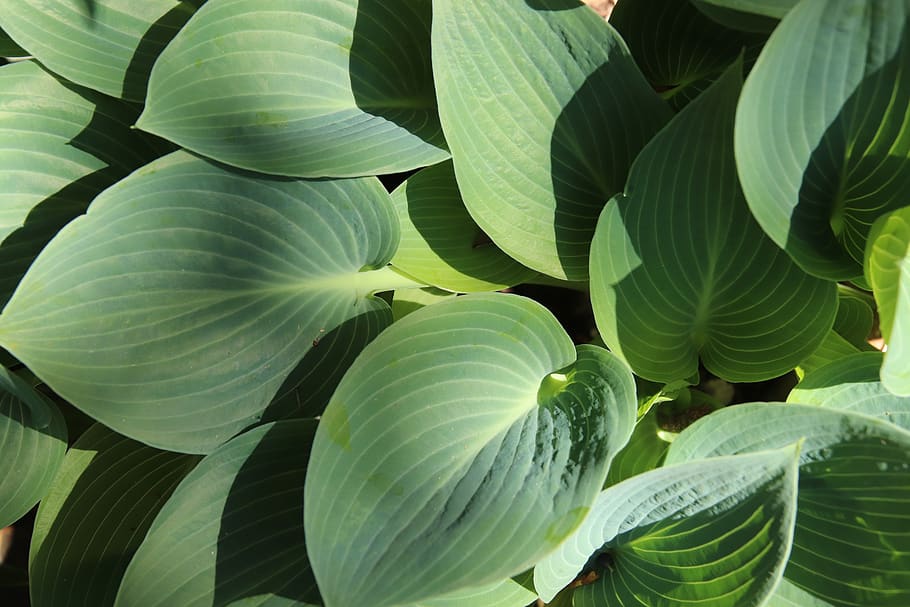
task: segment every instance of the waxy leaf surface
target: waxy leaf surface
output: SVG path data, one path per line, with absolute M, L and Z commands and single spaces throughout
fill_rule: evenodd
M 610 460 L 628 439 L 634 423 L 636 406 L 631 372 L 614 355 L 592 345 L 575 348 L 554 317 L 537 303 L 512 294 L 474 294 L 439 303 L 414 312 L 397 322 L 366 347 L 340 384 L 319 423 L 306 482 L 305 515 L 308 552 L 325 604 L 330 607 L 369 603 L 377 606 L 409 604 L 496 582 L 525 570 L 560 543 L 584 519 L 605 478 Z

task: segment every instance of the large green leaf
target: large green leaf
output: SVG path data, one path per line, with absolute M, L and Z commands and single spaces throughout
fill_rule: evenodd
M 456 292 L 486 291 L 503 289 L 533 278 L 537 273 L 511 259 L 486 237 L 464 207 L 451 162 L 446 162 L 423 170 L 408 179 L 391 194 L 401 223 L 401 242 L 392 263 L 395 267 L 434 286 Z
M 778 450 L 685 463 L 644 473 L 603 491 L 582 526 L 558 550 L 535 566 L 535 586 L 547 602 L 575 578 L 593 572 L 599 579 L 574 591 L 572 604 L 578 607 L 638 606 L 687 607 L 702 605 L 713 607 L 756 607 L 763 604 L 781 578 L 791 545 L 796 509 L 798 445 Z
M 781 19 L 797 4 L 799 0 L 693 0 L 701 4 L 706 4 L 726 9 L 749 13 L 777 19 Z
M 576 0 L 435 0 L 433 24 L 433 67 L 438 91 L 440 116 L 451 151 L 463 201 L 477 223 L 501 249 L 524 264 L 553 277 L 586 280 L 588 254 L 594 221 L 607 199 L 623 187 L 628 169 L 639 150 L 668 119 L 671 112 L 648 85 L 618 34 L 591 10 Z
M 28 53 L 14 42 L 5 31 L 0 30 L 0 57 L 19 57 L 28 56 Z
M 20 45 L 50 69 L 69 80 L 112 96 L 137 101 L 145 99 L 146 82 L 156 57 L 204 0 L 44 0 L 0 0 L 0 25 Z
M 733 157 L 733 120 L 741 83 L 741 66 L 737 63 L 703 94 L 687 106 L 645 148 L 634 163 L 626 190 L 607 204 L 599 220 L 591 251 L 591 292 L 597 326 L 609 348 L 626 359 L 636 374 L 654 381 L 669 382 L 690 377 L 698 372 L 699 360 L 714 374 L 729 381 L 757 381 L 782 375 L 808 356 L 820 343 L 832 325 L 837 305 L 835 285 L 807 275 L 767 238 L 751 216 L 738 183 Z
M 788 402 L 817 405 L 839 409 L 855 411 L 883 418 L 910 431 L 910 398 L 897 396 L 888 391 L 879 380 L 879 371 L 882 365 L 882 354 L 878 352 L 862 352 L 847 356 L 823 366 L 807 374 L 791 392 L 788 397 Z
M 884 212 L 907 204 L 906 193 L 910 186 L 910 119 L 906 101 L 910 96 L 910 79 L 903 76 L 910 67 L 910 0 L 810 0 L 797 3 L 776 28 L 745 84 L 736 117 L 736 160 L 745 195 L 753 214 L 769 236 L 808 272 L 834 281 L 862 276 L 863 255 L 869 227 Z
M 881 371 L 881 379 L 884 386 L 893 393 L 903 396 L 910 396 L 910 205 L 879 219 L 872 228 L 868 245 L 865 273 L 868 281 L 872 287 L 879 312 L 881 332 L 887 344 L 887 351 Z
M 387 3 L 379 0 L 224 0 L 205 4 L 163 53 L 151 73 L 148 104 L 137 126 L 223 162 L 268 173 L 303 176 L 348 176 L 398 172 L 438 162 L 448 157 L 436 110 L 429 47 L 431 0 Z
M 39 256 L 0 317 L 0 342 L 59 394 L 90 415 L 122 433 L 157 447 L 204 454 L 258 420 L 291 371 L 321 337 L 359 316 L 388 312 L 386 303 L 369 295 L 378 288 L 397 288 L 392 270 L 360 271 L 384 266 L 394 253 L 399 231 L 390 199 L 376 179 L 308 181 L 277 179 L 231 171 L 180 151 L 152 163 L 104 192 L 92 205 L 87 215 L 69 224 Z
M 826 365 L 861 352 L 857 347 L 848 341 L 833 329 L 827 333 L 819 346 L 807 357 L 800 362 L 796 372 L 803 375 L 812 372 Z
M 537 595 L 511 579 L 483 587 L 475 589 L 462 590 L 439 598 L 426 600 L 415 603 L 410 607 L 525 607 L 535 601 Z
M 63 460 L 67 445 L 67 429 L 63 418 L 58 409 L 23 380 L 0 366 L 0 461 L 5 462 L 3 472 L 0 476 L 0 529 L 16 521 L 36 504 L 51 488 L 55 475 Z
M 89 202 L 103 189 L 160 154 L 155 145 L 130 128 L 137 112 L 122 103 L 59 81 L 33 61 L 4 66 L 0 71 L 0 243 L 0 305 L 4 305 L 35 257 L 57 231 L 71 219 L 84 212 Z
M 678 436 L 668 451 L 666 464 L 703 458 L 775 448 L 803 438 L 797 520 L 792 552 L 784 575 L 798 587 L 838 607 L 859 606 L 904 607 L 910 603 L 910 517 L 910 432 L 886 421 L 858 413 L 810 405 L 754 403 L 725 408 L 697 421 Z
M 838 284 L 838 306 L 833 329 L 854 347 L 866 349 L 871 348 L 867 341 L 872 333 L 875 314 L 871 305 L 873 300 L 869 295 Z
M 320 605 L 319 594 L 308 563 L 304 539 L 302 492 L 309 452 L 317 422 L 310 420 L 290 420 L 264 425 L 238 436 L 207 455 L 180 484 L 156 517 L 125 573 L 116 600 L 117 607 L 226 607 L 234 602 L 255 597 L 264 602 L 271 597 L 295 601 L 297 605 Z
M 525 570 L 564 539 L 583 520 L 606 475 L 611 458 L 628 440 L 635 418 L 634 382 L 628 368 L 609 352 L 594 346 L 575 347 L 553 316 L 533 300 L 506 294 L 474 294 L 438 303 L 414 312 L 396 323 L 365 348 L 333 395 L 317 432 L 306 483 L 305 513 L 308 553 L 327 607 L 369 604 L 377 607 L 413 603 L 498 581 Z
M 628 444 L 617 453 L 610 467 L 606 481 L 605 488 L 658 467 L 662 463 L 670 443 L 664 439 L 657 421 L 657 409 L 652 408 L 645 416 L 638 420 Z
M 31 602 L 34 607 L 105 607 L 112 606 L 124 572 L 156 514 L 178 483 L 197 461 L 197 457 L 159 451 L 130 440 L 96 424 L 75 443 L 67 454 L 51 491 L 39 507 L 30 549 L 30 576 Z

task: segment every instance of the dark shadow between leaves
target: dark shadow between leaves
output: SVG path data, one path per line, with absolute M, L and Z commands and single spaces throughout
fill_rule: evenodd
M 797 202 L 791 214 L 785 250 L 796 259 L 805 259 L 808 254 L 817 259 L 815 267 L 822 263 L 839 275 L 847 274 L 852 265 L 854 276 L 841 276 L 845 279 L 863 275 L 862 265 L 865 243 L 869 229 L 877 217 L 908 203 L 906 193 L 910 188 L 910 160 L 900 155 L 887 155 L 891 146 L 875 140 L 892 137 L 894 142 L 906 127 L 903 109 L 891 107 L 894 99 L 907 98 L 910 88 L 901 71 L 910 61 L 910 38 L 905 35 L 893 56 L 878 69 L 866 75 L 843 105 L 818 142 L 804 171 Z M 880 120 L 890 111 L 889 120 L 884 127 Z M 867 151 L 872 144 L 877 146 L 874 152 Z
M 560 11 L 577 9 L 581 4 L 581 0 L 525 0 L 525 2 L 531 9 L 542 11 Z

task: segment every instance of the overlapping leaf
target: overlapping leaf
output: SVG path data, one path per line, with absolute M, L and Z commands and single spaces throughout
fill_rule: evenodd
M 96 424 L 75 443 L 67 454 L 51 492 L 40 504 L 30 549 L 30 574 L 31 602 L 34 607 L 112 606 L 124 572 L 155 516 L 179 482 L 197 461 L 198 457 L 158 451 L 116 434 Z
M 881 371 L 882 384 L 890 391 L 901 396 L 910 396 L 910 207 L 906 207 L 879 219 L 872 228 L 866 259 L 865 275 L 873 289 L 879 313 L 881 331 L 888 347 Z
M 748 32 L 768 33 L 774 30 L 781 18 L 797 4 L 798 0 L 689 0 L 697 9 L 716 22 L 730 28 L 737 29 Z
M 577 577 L 597 576 L 596 580 L 575 590 L 572 604 L 578 607 L 661 605 L 667 607 L 702 605 L 714 607 L 745 607 L 762 605 L 780 579 L 790 550 L 796 509 L 798 445 L 761 453 L 711 459 L 658 469 L 636 476 L 602 492 L 582 526 L 559 549 L 535 567 L 535 586 L 547 602 Z
M 311 420 L 288 420 L 260 426 L 233 439 L 206 456 L 180 484 L 154 520 L 125 573 L 116 600 L 117 607 L 203 606 L 224 607 L 245 600 L 267 605 L 273 600 L 293 601 L 294 605 L 320 605 L 319 593 L 308 564 L 304 539 L 302 492 L 310 446 L 316 423 Z
M 0 68 L 0 243 L 0 303 L 4 305 L 33 259 L 56 232 L 71 219 L 84 212 L 89 202 L 103 189 L 160 154 L 155 145 L 129 128 L 135 117 L 135 110 L 97 94 L 60 82 L 34 62 L 27 61 Z
M 290 373 L 318 339 L 357 317 L 377 313 L 388 305 L 369 295 L 378 288 L 396 288 L 403 279 L 386 273 L 391 270 L 359 271 L 384 266 L 393 254 L 399 235 L 391 202 L 377 180 L 297 181 L 233 172 L 180 151 L 154 162 L 98 196 L 86 216 L 68 224 L 35 262 L 0 318 L 0 342 L 64 398 L 114 429 L 152 445 L 189 452 L 207 452 L 259 419 Z M 339 355 L 335 348 L 322 348 L 326 356 Z
M 465 209 L 458 188 L 452 163 L 446 162 L 423 170 L 408 179 L 392 193 L 402 228 L 401 242 L 392 263 L 397 268 L 437 287 L 457 292 L 488 291 L 509 287 L 533 278 L 537 273 L 511 259 L 486 237 Z
M 653 409 L 638 421 L 627 445 L 617 453 L 610 467 L 605 485 L 607 487 L 615 484 L 658 467 L 662 463 L 670 443 L 662 438 L 657 421 L 657 410 Z
M 14 42 L 5 31 L 0 30 L 0 57 L 23 57 L 28 55 L 28 53 Z
M 417 602 L 412 607 L 525 607 L 535 601 L 537 595 L 510 579 L 484 587 L 459 591 L 443 597 Z
M 276 174 L 304 176 L 347 176 L 400 172 L 438 162 L 448 157 L 436 110 L 429 47 L 431 0 L 390 3 L 377 0 L 227 0 L 205 4 L 159 58 L 151 75 L 147 107 L 137 125 L 190 149 L 235 166 Z
M 736 160 L 745 195 L 753 214 L 768 235 L 810 273 L 837 281 L 862 276 L 863 255 L 870 226 L 883 213 L 907 204 L 906 193 L 910 185 L 910 115 L 905 111 L 910 94 L 910 79 L 903 77 L 910 65 L 910 0 L 819 0 L 799 2 L 785 17 L 771 37 L 744 86 L 736 117 Z
M 557 321 L 541 305 L 514 295 L 474 294 L 445 301 L 414 312 L 393 325 L 366 348 L 337 389 L 319 424 L 306 483 L 305 513 L 308 553 L 327 607 L 369 603 L 375 606 L 408 604 L 499 581 L 524 570 L 557 545 L 582 521 L 604 480 L 611 458 L 627 442 L 635 417 L 634 383 L 630 372 L 616 357 L 595 346 L 579 346 L 577 353 Z
M 395 291 L 391 307 L 394 320 L 396 321 L 413 312 L 424 307 L 450 299 L 456 296 L 456 294 L 431 287 L 420 289 L 404 289 Z
M 733 119 L 741 83 L 740 64 L 731 67 L 710 89 L 690 104 L 642 151 L 632 168 L 625 193 L 610 200 L 599 219 L 591 251 L 591 296 L 599 331 L 611 350 L 623 356 L 638 375 L 654 381 L 668 382 L 691 377 L 698 371 L 699 359 L 713 374 L 730 381 L 756 381 L 778 376 L 793 368 L 819 345 L 833 323 L 837 303 L 835 285 L 807 275 L 768 239 L 751 217 L 737 179 L 733 156 Z
M 0 529 L 16 521 L 36 504 L 50 490 L 55 475 L 63 460 L 67 445 L 67 430 L 63 417 L 54 405 L 34 390 L 24 381 L 6 369 L 0 367 L 0 461 L 5 462 L 3 472 L 0 476 Z
M 670 117 L 669 109 L 649 87 L 620 37 L 592 11 L 575 0 L 437 0 L 434 4 L 433 33 L 433 65 L 442 124 L 451 150 L 462 199 L 476 222 L 497 245 L 521 263 L 553 277 L 586 280 L 593 222 L 607 199 L 622 188 L 634 156 Z
M 667 454 L 667 464 L 703 458 L 775 448 L 803 438 L 796 530 L 785 576 L 798 587 L 836 606 L 877 605 L 884 607 L 898 607 L 910 604 L 910 535 L 906 533 L 910 520 L 910 432 L 889 422 L 855 412 L 808 405 L 759 403 L 738 405 L 718 411 L 696 422 L 677 437 Z
M 0 0 L 0 25 L 18 43 L 50 69 L 69 80 L 112 96 L 137 101 L 144 100 L 147 79 L 156 57 L 204 0 L 63 0 Z

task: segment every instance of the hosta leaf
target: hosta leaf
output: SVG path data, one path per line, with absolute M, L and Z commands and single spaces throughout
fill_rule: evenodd
M 882 354 L 878 352 L 864 352 L 849 355 L 808 373 L 798 385 L 793 389 L 788 397 L 788 402 L 816 405 L 858 412 L 883 418 L 910 431 L 910 398 L 897 396 L 888 391 L 879 380 L 879 373 L 882 363 Z
M 116 601 L 117 607 L 140 606 L 225 607 L 243 599 L 262 601 L 267 605 L 270 597 L 296 600 L 296 605 L 320 605 L 319 594 L 308 563 L 304 540 L 302 491 L 311 442 L 317 422 L 310 420 L 288 420 L 261 426 L 240 435 L 210 453 L 183 480 L 158 514 L 126 571 Z
M 741 32 L 719 25 L 704 15 L 688 0 L 634 0 L 617 3 L 610 17 L 610 22 L 623 37 L 637 63 L 648 80 L 675 109 L 681 108 L 698 95 L 747 49 L 747 60 L 754 61 L 766 39 L 765 35 Z
M 130 128 L 136 111 L 114 100 L 60 82 L 33 61 L 24 61 L 0 68 L 0 243 L 0 305 L 5 304 L 24 273 L 39 252 L 56 232 L 71 219 L 84 212 L 89 202 L 103 189 L 160 154 L 156 147 Z
M 729 381 L 757 381 L 778 376 L 793 368 L 819 345 L 832 324 L 836 310 L 836 286 L 807 275 L 766 237 L 750 215 L 738 183 L 733 158 L 733 119 L 741 83 L 741 65 L 736 64 L 701 96 L 687 106 L 641 153 L 633 166 L 625 193 L 610 200 L 600 217 L 591 252 L 591 292 L 597 326 L 609 348 L 626 359 L 637 375 L 663 383 L 690 377 L 698 371 L 699 360 L 714 374 Z
M 77 440 L 65 457 L 52 489 L 39 508 L 30 550 L 31 603 L 35 607 L 107 607 L 112 605 L 125 570 L 156 514 L 178 483 L 197 461 L 197 457 L 159 451 L 125 438 L 97 424 Z
M 910 185 L 910 115 L 906 111 L 906 100 L 910 95 L 910 80 L 902 76 L 910 66 L 910 0 L 815 0 L 800 2 L 785 17 L 771 37 L 744 86 L 736 117 L 736 161 L 746 198 L 755 217 L 768 235 L 810 273 L 837 281 L 862 276 L 863 254 L 870 225 L 881 214 L 907 204 L 906 193 Z
M 67 429 L 63 418 L 55 406 L 20 378 L 4 368 L 0 368 L 0 461 L 5 462 L 3 472 L 0 476 L 0 529 L 16 521 L 33 507 L 51 488 L 55 475 L 63 460 L 67 445 Z
M 797 373 L 804 375 L 840 359 L 851 356 L 862 351 L 847 340 L 834 330 L 828 332 L 820 345 L 806 358 L 800 362 L 797 369 Z
M 874 313 L 870 304 L 871 300 L 867 295 L 861 295 L 856 291 L 838 285 L 838 306 L 833 329 L 854 347 L 867 349 L 871 348 L 867 341 L 872 331 L 874 322 Z
M 615 457 L 610 467 L 605 485 L 607 487 L 660 466 L 662 462 L 670 443 L 663 439 L 660 434 L 660 429 L 657 423 L 657 409 L 651 409 L 648 414 L 639 420 L 628 443 Z
M 872 230 L 867 255 L 866 276 L 873 290 L 878 308 L 882 334 L 888 346 L 881 372 L 882 383 L 889 391 L 902 396 L 910 396 L 910 207 L 905 207 L 878 220 Z
M 26 56 L 29 54 L 14 42 L 5 31 L 0 30 L 0 57 L 21 57 Z
M 0 342 L 59 394 L 95 418 L 122 433 L 152 445 L 187 452 L 206 453 L 258 419 L 299 361 L 313 348 L 312 343 L 357 316 L 376 314 L 388 305 L 369 294 L 396 277 L 385 275 L 391 270 L 359 271 L 384 266 L 392 255 L 399 235 L 391 202 L 377 179 L 299 182 L 231 171 L 180 151 L 156 161 L 104 192 L 92 205 L 87 215 L 67 225 L 34 263 L 0 318 Z
M 755 403 L 726 408 L 697 421 L 678 436 L 668 452 L 666 465 L 702 458 L 775 448 L 803 438 L 797 518 L 793 549 L 784 575 L 798 587 L 836 606 L 872 605 L 890 607 L 910 605 L 910 480 L 910 432 L 888 422 L 859 413 L 808 405 Z
M 150 78 L 148 105 L 137 126 L 223 162 L 268 173 L 303 176 L 345 176 L 400 172 L 438 162 L 449 157 L 437 116 L 430 59 L 429 36 L 431 0 L 389 3 L 379 0 L 224 0 L 205 4 L 159 58 Z
M 533 278 L 537 273 L 511 259 L 486 237 L 464 207 L 451 162 L 446 162 L 423 170 L 408 179 L 392 193 L 402 230 L 401 241 L 392 264 L 406 273 L 441 288 L 457 292 L 486 291 L 503 289 Z
M 475 589 L 462 590 L 439 598 L 416 602 L 412 607 L 525 607 L 535 601 L 537 595 L 510 579 L 487 586 Z
M 646 472 L 601 492 L 586 522 L 560 548 L 535 567 L 535 585 L 546 602 L 579 575 L 596 574 L 599 579 L 575 590 L 573 605 L 581 607 L 660 605 L 664 607 L 681 607 L 699 604 L 714 607 L 745 607 L 762 605 L 781 577 L 790 550 L 796 509 L 798 447 L 792 446 L 779 450 L 693 462 Z
M 431 287 L 420 289 L 404 289 L 395 291 L 391 307 L 394 320 L 396 321 L 413 312 L 424 307 L 450 299 L 456 296 L 456 294 Z
M 759 15 L 775 19 L 781 19 L 797 4 L 799 0 L 695 0 L 698 4 L 710 5 L 726 9 Z
M 523 571 L 556 546 L 582 521 L 604 480 L 611 458 L 627 442 L 635 417 L 634 383 L 629 369 L 605 349 L 581 345 L 577 351 L 554 317 L 536 302 L 509 294 L 474 294 L 445 301 L 414 312 L 391 326 L 366 348 L 339 385 L 319 424 L 306 482 L 305 513 L 308 552 L 326 607 L 368 604 L 377 606 L 409 604 L 496 582 Z
M 774 593 L 765 605 L 765 607 L 831 607 L 831 603 L 822 600 L 800 588 L 786 579 L 782 579 Z
M 501 0 L 437 0 L 434 4 L 433 33 L 433 67 L 439 99 L 440 118 L 453 156 L 456 175 L 464 202 L 476 222 L 502 250 L 525 265 L 557 278 L 585 280 L 594 221 L 607 199 L 622 188 L 631 162 L 638 152 L 670 116 L 670 110 L 649 87 L 620 37 L 587 7 L 575 0 Z
M 0 0 L 0 25 L 19 44 L 51 70 L 69 80 L 112 96 L 137 101 L 144 100 L 147 79 L 156 57 L 204 0 L 61 0 Z

